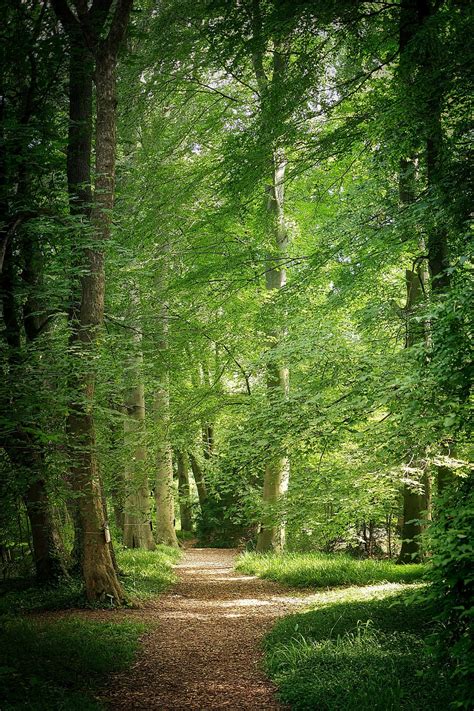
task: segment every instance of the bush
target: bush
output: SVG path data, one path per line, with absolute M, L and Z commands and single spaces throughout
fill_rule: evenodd
M 453 670 L 453 679 L 456 685 L 456 702 L 452 705 L 456 708 L 470 709 L 474 707 L 474 638 L 474 477 L 472 475 L 448 489 L 437 501 L 435 522 L 430 528 L 429 537 L 433 555 L 430 576 L 432 582 L 427 596 L 441 609 L 438 618 L 441 624 L 434 638 L 435 646 L 441 657 L 448 660 Z
M 132 603 L 158 595 L 177 579 L 171 566 L 180 558 L 180 550 L 159 544 L 154 552 L 136 549 L 125 549 L 116 547 L 116 555 L 121 574 L 121 579 L 127 599 Z M 6 581 L 0 585 L 0 614 L 28 612 L 34 611 L 91 607 L 85 597 L 82 580 L 74 577 L 62 580 L 53 586 L 40 586 L 31 578 Z

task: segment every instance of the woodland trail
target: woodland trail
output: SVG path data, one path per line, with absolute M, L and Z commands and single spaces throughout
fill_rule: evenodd
M 141 609 L 140 620 L 158 624 L 145 635 L 139 657 L 131 668 L 113 677 L 100 699 L 110 710 L 133 709 L 148 709 L 164 711 L 213 711 L 223 709 L 235 711 L 276 711 L 285 708 L 275 699 L 275 688 L 261 670 L 262 652 L 260 648 L 261 639 L 276 618 L 307 599 L 289 597 L 287 590 L 274 583 L 235 572 L 233 565 L 238 551 L 225 549 L 188 549 L 176 569 L 180 580 L 167 592 Z

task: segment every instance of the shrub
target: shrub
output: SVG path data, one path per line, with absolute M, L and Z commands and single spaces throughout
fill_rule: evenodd
M 452 705 L 456 708 L 470 709 L 474 707 L 474 638 L 474 477 L 471 475 L 446 490 L 437 500 L 435 521 L 430 528 L 429 536 L 433 555 L 430 576 L 432 583 L 427 594 L 440 610 L 438 617 L 441 624 L 434 638 L 436 648 L 441 656 L 449 661 L 453 670 L 453 679 L 456 685 L 456 702 Z

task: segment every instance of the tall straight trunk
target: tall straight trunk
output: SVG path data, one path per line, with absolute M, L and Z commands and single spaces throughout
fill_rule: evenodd
M 289 459 L 279 455 L 273 455 L 265 463 L 263 495 L 264 514 L 257 540 L 256 551 L 261 552 L 283 550 L 285 543 L 285 526 L 279 519 L 278 505 L 281 498 L 287 490 L 289 478 Z M 286 285 L 286 269 L 284 265 L 288 244 L 288 236 L 284 219 L 284 192 L 285 160 L 282 150 L 277 150 L 273 156 L 273 182 L 268 191 L 267 210 L 274 233 L 275 252 L 267 257 L 266 282 L 266 289 L 271 292 L 276 292 Z M 289 369 L 271 357 L 267 366 L 267 392 L 270 405 L 287 396 L 289 387 Z M 266 334 L 269 350 L 278 348 L 284 333 L 284 327 L 276 322 L 276 326 L 270 328 Z
M 423 139 L 428 191 L 433 194 L 440 193 L 442 189 L 443 165 L 443 133 L 441 120 L 443 99 L 443 86 L 436 71 L 436 65 L 441 47 L 441 38 L 433 35 L 421 40 L 423 50 L 416 56 L 410 52 L 410 44 L 416 40 L 416 36 L 437 10 L 436 5 L 428 0 L 402 0 L 400 7 L 400 76 L 410 103 L 414 106 L 414 97 L 410 95 L 412 84 L 429 87 L 425 100 L 420 103 L 417 97 L 418 110 L 422 115 L 424 128 Z M 436 220 L 428 228 L 426 249 L 428 258 L 431 296 L 435 298 L 448 290 L 450 285 L 448 237 L 444 224 Z M 438 490 L 442 490 L 453 477 L 448 467 L 437 467 L 437 482 Z M 442 448 L 453 453 L 453 447 L 444 442 Z
M 90 51 L 85 45 L 78 26 L 70 31 L 69 88 L 69 115 L 67 161 L 67 175 L 70 213 L 77 221 L 76 229 L 78 233 L 77 240 L 72 243 L 72 254 L 70 294 L 70 303 L 68 311 L 69 333 L 69 346 L 72 357 L 69 388 L 74 393 L 78 387 L 74 370 L 76 364 L 75 357 L 79 339 L 81 290 L 80 275 L 85 266 L 81 242 L 82 231 L 90 229 L 90 216 L 92 205 L 91 172 L 91 160 L 93 121 L 93 82 L 94 62 Z M 82 572 L 84 559 L 84 536 L 78 498 L 75 494 L 68 503 L 68 507 L 74 527 L 74 540 L 71 555 L 73 572 Z M 74 433 L 68 418 L 67 426 L 70 450 L 74 458 Z M 69 486 L 77 492 L 73 480 L 75 473 L 72 465 L 68 477 Z M 74 407 L 74 398 L 70 405 Z
M 88 600 L 107 599 L 119 603 L 123 600 L 123 592 L 115 572 L 109 531 L 104 511 L 96 448 L 93 404 L 95 387 L 94 358 L 99 333 L 103 322 L 105 281 L 104 268 L 104 242 L 109 238 L 114 194 L 115 171 L 116 119 L 115 73 L 118 48 L 127 26 L 132 0 L 117 0 L 114 6 L 109 0 L 79 10 L 77 17 L 66 0 L 52 0 L 53 7 L 69 36 L 71 48 L 70 87 L 70 127 L 68 150 L 68 185 L 72 214 L 87 221 L 90 212 L 92 225 L 89 244 L 81 261 L 87 270 L 80 280 L 80 304 L 71 309 L 75 347 L 77 377 L 75 384 L 76 397 L 70 408 L 67 425 L 72 459 L 72 484 L 77 494 L 78 514 L 82 535 L 82 568 Z M 92 120 L 91 83 L 93 69 L 96 88 L 96 132 L 95 137 L 96 175 L 92 211 L 87 203 L 90 192 L 90 161 Z
M 411 484 L 404 484 L 403 491 L 403 512 L 401 533 L 402 543 L 398 561 L 402 563 L 420 562 L 422 558 L 422 550 L 420 537 L 424 529 L 429 503 L 429 483 L 428 474 L 425 470 L 418 486 Z M 423 323 L 416 320 L 416 313 L 424 298 L 422 287 L 421 275 L 422 265 L 417 272 L 406 270 L 406 281 L 407 291 L 406 314 L 407 323 L 406 330 L 406 347 L 408 348 L 423 340 L 425 336 L 425 327 Z M 425 464 L 418 459 L 415 464 L 420 468 L 425 469 Z
M 175 529 L 174 498 L 172 451 L 168 433 L 169 421 L 169 376 L 167 374 L 162 376 L 161 382 L 155 391 L 154 410 L 158 433 L 156 460 L 156 476 L 155 487 L 156 509 L 156 538 L 158 543 L 162 543 L 174 547 L 179 547 Z
M 93 361 L 97 338 L 103 321 L 105 280 L 103 242 L 108 238 L 110 230 L 110 215 L 113 205 L 115 146 L 115 58 L 107 53 L 100 53 L 97 59 L 95 72 L 97 113 L 96 128 L 96 187 L 92 217 L 94 232 L 94 244 L 86 250 L 87 273 L 81 279 L 81 300 L 79 318 L 78 340 L 81 347 L 81 356 L 86 364 L 85 369 L 78 377 L 77 388 L 79 397 L 71 408 L 68 419 L 68 433 L 73 455 L 72 480 L 76 492 L 82 535 L 82 565 L 87 597 L 91 601 L 109 598 L 118 603 L 123 601 L 123 593 L 114 567 L 110 546 L 110 536 L 102 502 L 102 492 L 97 457 L 93 408 L 95 385 Z
M 165 295 L 167 283 L 168 259 L 168 245 L 164 245 L 156 276 L 157 299 L 160 306 L 158 324 L 158 347 L 162 354 L 162 368 L 156 388 L 153 407 L 157 434 L 155 495 L 156 501 L 156 538 L 158 543 L 162 543 L 173 547 L 179 547 L 175 529 L 174 496 L 172 449 L 169 437 L 170 413 L 169 374 L 167 362 L 168 336 L 168 316 L 169 308 Z
M 179 450 L 177 454 L 178 489 L 181 526 L 181 530 L 186 533 L 191 533 L 193 528 L 192 515 L 191 496 L 190 487 L 188 465 L 188 459 L 186 453 Z
M 284 210 L 284 188 L 286 161 L 283 147 L 274 141 L 269 149 L 269 155 L 271 167 L 271 183 L 267 187 L 266 217 L 269 225 L 272 247 L 266 261 L 266 289 L 274 295 L 286 285 L 286 260 L 289 237 L 285 223 Z M 269 50 L 262 29 L 262 20 L 260 0 L 252 0 L 252 60 L 255 78 L 260 93 L 260 110 L 264 121 L 274 121 L 275 113 L 278 109 L 278 95 L 282 91 L 287 59 L 282 40 L 274 38 L 271 50 L 273 59 L 271 77 L 267 76 L 265 65 L 265 52 Z M 288 458 L 277 454 L 270 454 L 265 462 L 263 492 L 263 504 L 264 510 L 256 545 L 257 552 L 280 551 L 285 546 L 285 529 L 278 507 L 281 499 L 288 487 L 290 467 Z M 289 369 L 272 356 L 271 350 L 277 350 L 285 331 L 285 325 L 273 319 L 275 325 L 268 328 L 266 338 L 270 357 L 267 367 L 267 392 L 270 409 L 280 400 L 287 397 L 289 386 Z
M 145 439 L 145 398 L 143 378 L 143 356 L 141 348 L 141 332 L 135 331 L 133 337 L 133 351 L 129 357 L 126 370 L 129 383 L 125 403 L 124 436 L 126 448 L 125 477 L 126 499 L 125 497 L 123 540 L 125 546 L 131 548 L 141 548 L 152 551 L 155 547 L 151 528 L 150 505 L 150 494 L 147 467 L 147 453 Z
M 401 532 L 402 543 L 398 562 L 407 563 L 421 561 L 422 553 L 420 536 L 424 528 L 423 519 L 429 506 L 429 475 L 421 456 L 415 456 L 412 468 L 424 470 L 421 480 L 416 484 L 405 483 L 403 487 L 403 514 L 401 518 Z M 410 46 L 427 17 L 429 10 L 426 0 L 402 0 L 400 8 L 399 38 L 400 56 L 399 75 L 405 91 L 409 96 L 412 89 L 414 69 Z M 405 308 L 406 328 L 405 348 L 409 348 L 416 344 L 429 339 L 429 324 L 423 321 L 417 320 L 417 313 L 426 297 L 428 289 L 428 275 L 422 258 L 415 270 L 406 270 L 406 304 Z M 412 158 L 401 158 L 399 177 L 400 205 L 405 208 L 415 203 L 417 175 L 417 162 Z M 419 238 L 420 251 L 425 252 L 423 240 Z

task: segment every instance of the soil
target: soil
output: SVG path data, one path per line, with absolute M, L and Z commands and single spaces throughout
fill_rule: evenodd
M 225 549 L 187 549 L 183 558 L 176 568 L 179 580 L 167 593 L 149 602 L 133 615 L 152 625 L 152 629 L 144 636 L 140 654 L 131 668 L 112 677 L 100 700 L 109 710 L 212 711 L 216 710 L 249 711 L 277 711 L 285 708 L 276 698 L 274 686 L 263 673 L 261 640 L 277 617 L 288 613 L 301 599 L 290 597 L 285 589 L 274 583 L 236 572 L 234 566 L 237 551 Z

